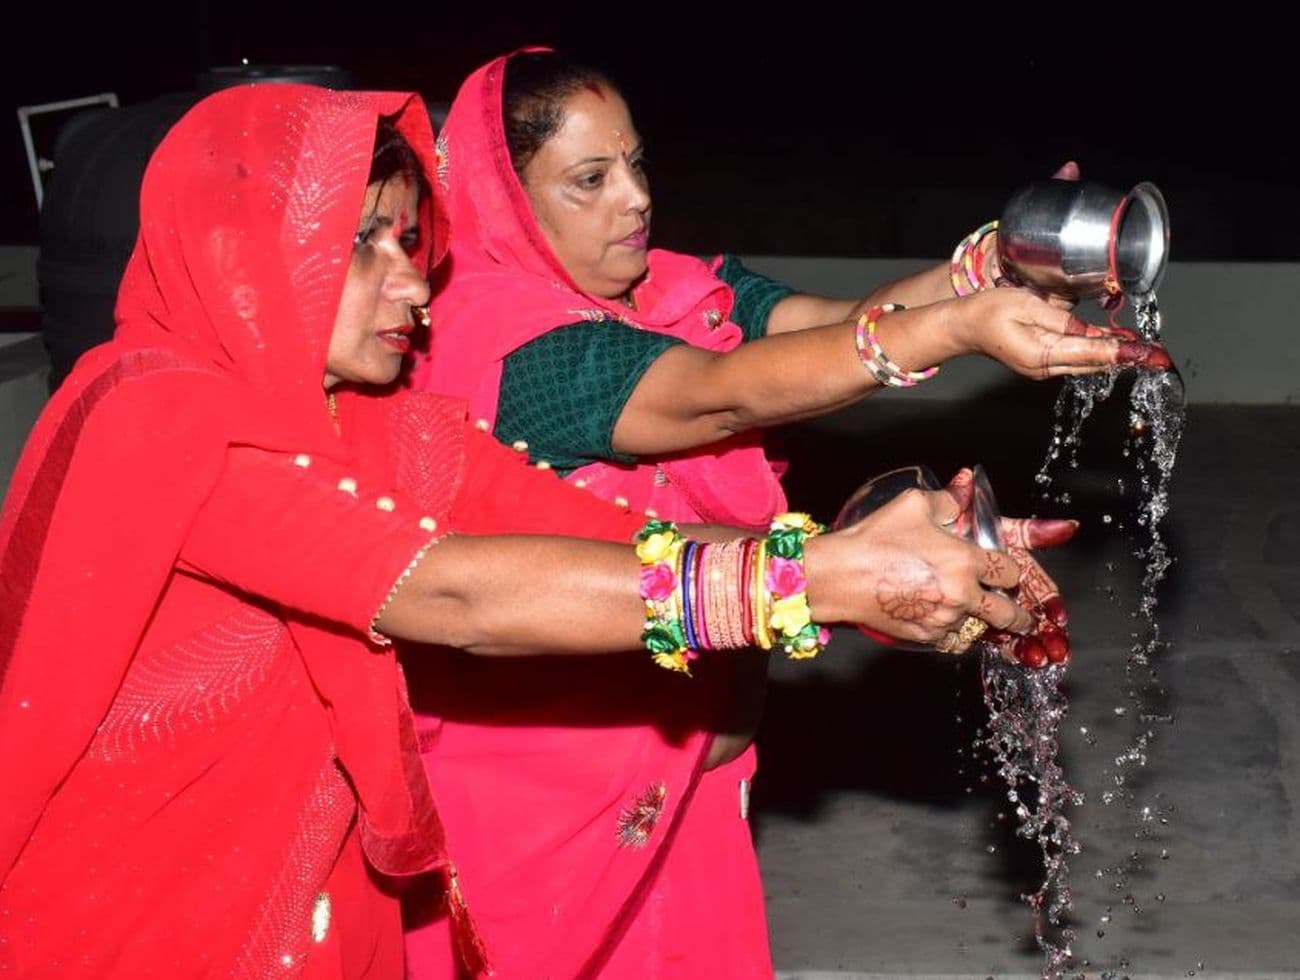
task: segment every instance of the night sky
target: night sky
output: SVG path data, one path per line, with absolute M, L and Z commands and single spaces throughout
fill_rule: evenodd
M 959 15 L 914 2 L 892 6 L 862 4 L 852 26 L 830 5 L 789 4 L 781 17 L 747 4 L 578 3 L 353 5 L 328 12 L 323 4 L 205 0 L 197 3 L 108 5 L 31 3 L 12 27 L 0 73 L 8 104 L 0 242 L 35 242 L 37 217 L 14 111 L 17 106 L 113 90 L 127 104 L 194 87 L 197 71 L 246 59 L 256 64 L 329 63 L 349 69 L 358 87 L 415 89 L 432 102 L 448 102 L 461 78 L 488 57 L 525 43 L 549 43 L 607 69 L 625 88 L 647 146 L 656 197 L 656 242 L 685 249 L 797 254 L 940 255 L 972 225 L 993 216 L 1011 191 L 1074 157 L 1089 177 L 1121 188 L 1149 179 L 1166 191 L 1173 217 L 1175 259 L 1299 259 L 1300 191 L 1290 144 L 1300 93 L 1288 28 L 1237 3 L 1231 16 L 1028 8 L 1016 15 L 1002 4 L 964 4 Z

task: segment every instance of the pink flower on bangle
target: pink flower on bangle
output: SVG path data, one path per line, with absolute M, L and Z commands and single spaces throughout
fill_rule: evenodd
M 640 593 L 642 597 L 654 601 L 665 601 L 671 596 L 676 586 L 677 579 L 673 570 L 667 562 L 660 562 L 653 565 L 643 566 L 640 577 Z
M 807 580 L 801 561 L 778 557 L 774 557 L 769 560 L 765 583 L 767 588 L 775 597 L 782 598 L 792 596 L 807 590 Z

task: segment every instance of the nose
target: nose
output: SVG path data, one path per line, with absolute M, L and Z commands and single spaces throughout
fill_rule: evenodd
M 402 252 L 399 258 L 393 262 L 384 278 L 383 291 L 384 298 L 390 302 L 407 304 L 412 307 L 422 307 L 430 301 L 431 293 L 427 280 L 418 270 L 411 258 Z
M 651 198 L 647 179 L 642 172 L 625 165 L 626 194 L 627 208 L 629 212 L 645 213 L 651 208 Z

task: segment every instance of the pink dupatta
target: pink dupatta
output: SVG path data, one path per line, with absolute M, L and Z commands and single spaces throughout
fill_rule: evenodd
M 748 976 L 770 971 L 761 893 L 748 827 L 735 810 L 737 771 L 752 772 L 752 753 L 718 772 L 703 773 L 704 760 L 730 692 L 733 654 L 699 660 L 693 680 L 667 673 L 637 654 L 610 658 L 543 658 L 509 665 L 450 653 L 408 664 L 424 756 L 464 893 L 499 978 L 642 975 L 650 959 L 676 956 L 658 940 L 669 930 L 689 975 L 726 976 L 714 968 L 720 958 Z M 455 100 L 438 144 L 439 176 L 454 236 L 432 307 L 431 351 L 415 365 L 413 386 L 467 400 L 473 417 L 495 422 L 503 358 L 536 337 L 579 320 L 619 319 L 709 350 L 727 351 L 742 342 L 742 330 L 729 320 L 733 294 L 708 262 L 658 249 L 649 254 L 649 274 L 636 291 L 637 313 L 580 291 L 547 245 L 509 159 L 501 115 L 504 57 L 471 74 Z M 763 528 L 785 505 L 784 493 L 756 438 L 745 435 L 689 454 L 626 465 L 594 462 L 569 476 L 603 499 L 625 498 L 634 513 L 650 507 L 665 518 Z M 416 927 L 408 933 L 408 969 L 413 980 L 449 977 L 452 966 L 446 935 L 412 909 Z M 746 935 L 744 955 L 735 957 L 717 938 L 725 930 Z
M 721 260 L 709 264 L 693 257 L 656 249 L 648 253 L 649 275 L 635 290 L 636 314 L 610 300 L 582 292 L 556 258 L 534 218 L 528 198 L 511 165 L 501 116 L 502 92 L 507 56 L 478 69 L 461 87 L 439 141 L 439 172 L 454 233 L 442 285 L 430 308 L 434 327 L 429 354 L 418 361 L 411 378 L 414 387 L 465 398 L 474 417 L 495 422 L 503 359 L 519 347 L 556 328 L 582 320 L 616 319 L 712 351 L 728 351 L 742 343 L 742 329 L 730 321 L 732 290 L 714 274 Z M 772 515 L 786 508 L 784 494 L 756 436 L 744 435 L 683 455 L 643 461 L 633 466 L 595 463 L 571 475 L 601 498 L 625 497 L 634 509 L 654 508 L 663 517 L 765 528 Z

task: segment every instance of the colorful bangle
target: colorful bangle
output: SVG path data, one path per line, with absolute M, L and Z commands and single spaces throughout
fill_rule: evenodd
M 685 542 L 675 524 L 651 519 L 636 535 L 636 553 L 642 564 L 640 580 L 640 594 L 646 604 L 646 624 L 641 634 L 641 640 L 658 666 L 689 674 L 689 662 L 697 656 L 688 646 L 683 626 L 685 604 L 681 602 L 682 575 L 680 561 Z
M 752 575 L 750 581 L 752 600 L 754 639 L 760 649 L 767 651 L 772 650 L 773 640 L 767 621 L 767 609 L 769 597 L 765 589 L 766 552 L 767 544 L 766 539 L 758 539 L 754 545 Z
M 995 220 L 983 224 L 960 241 L 954 250 L 950 263 L 950 282 L 956 296 L 963 297 L 990 288 L 991 284 L 982 276 L 982 268 L 977 270 L 975 266 L 973 256 L 984 238 L 996 231 L 999 223 Z
M 891 360 L 882 348 L 876 335 L 878 319 L 888 313 L 905 310 L 904 305 L 891 303 L 872 307 L 859 318 L 855 333 L 855 342 L 859 358 L 878 383 L 897 388 L 911 387 L 936 375 L 940 369 L 938 364 L 918 372 L 904 370 Z
M 807 538 L 822 533 L 825 528 L 803 513 L 784 513 L 775 518 L 765 542 L 768 557 L 764 580 L 770 600 L 769 624 L 775 636 L 775 643 L 792 659 L 814 658 L 829 643 L 829 631 L 813 622 L 807 594 L 807 579 L 804 564 L 804 543 Z
M 753 539 L 745 538 L 742 543 L 738 581 L 738 590 L 742 608 L 741 613 L 742 638 L 746 646 L 752 646 L 756 644 L 753 622 L 753 584 L 754 576 L 752 572 L 756 543 Z
M 698 543 L 693 541 L 687 541 L 684 545 L 682 555 L 682 571 L 679 579 L 681 600 L 683 629 L 686 646 L 697 651 L 700 647 L 694 607 L 695 584 L 693 579 Z

